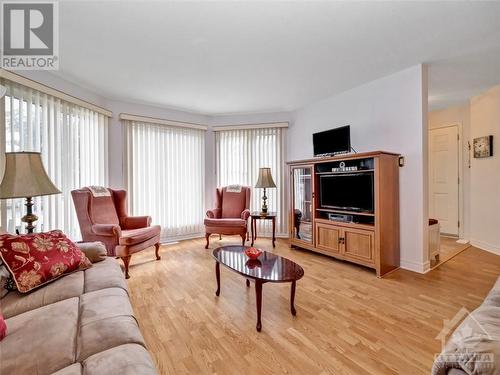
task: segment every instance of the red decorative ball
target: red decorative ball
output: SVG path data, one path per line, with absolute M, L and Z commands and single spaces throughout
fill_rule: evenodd
M 258 249 L 254 247 L 250 247 L 246 249 L 245 250 L 245 254 L 251 259 L 256 259 L 262 254 L 262 250 Z

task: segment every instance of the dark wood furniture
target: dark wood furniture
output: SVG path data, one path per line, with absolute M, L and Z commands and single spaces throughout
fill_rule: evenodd
M 378 278 L 398 268 L 400 260 L 399 217 L 399 177 L 398 154 L 377 151 L 363 153 L 288 162 L 290 173 L 290 200 L 289 211 L 290 245 L 307 249 L 375 269 Z M 343 168 L 356 167 L 357 171 L 347 170 L 346 173 L 364 173 L 373 174 L 373 186 L 374 208 L 373 212 L 363 212 L 324 208 L 320 206 L 319 188 L 321 175 L 343 172 L 339 168 L 342 162 Z M 352 215 L 352 221 L 346 222 L 329 220 L 329 214 L 339 214 Z
M 261 319 L 262 299 L 262 284 L 269 282 L 279 283 L 284 282 L 291 282 L 291 292 L 290 307 L 292 315 L 296 316 L 296 310 L 294 305 L 296 282 L 304 276 L 304 271 L 302 267 L 290 260 L 275 254 L 264 251 L 257 259 L 253 260 L 248 258 L 244 252 L 247 247 L 243 246 L 224 246 L 218 248 L 213 251 L 213 256 L 216 262 L 215 268 L 217 283 L 216 295 L 220 296 L 220 264 L 222 264 L 231 270 L 245 277 L 247 287 L 250 287 L 250 280 L 255 281 L 257 316 L 256 330 L 260 332 L 262 327 Z
M 257 227 L 256 223 L 258 219 L 265 220 L 272 220 L 272 244 L 274 248 L 275 246 L 275 236 L 276 216 L 277 216 L 276 212 L 270 212 L 264 215 L 259 212 L 253 212 L 250 214 L 251 218 L 251 246 L 253 246 L 254 242 L 257 238 Z

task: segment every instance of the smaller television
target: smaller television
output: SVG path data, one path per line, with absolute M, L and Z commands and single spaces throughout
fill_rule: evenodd
M 348 125 L 346 126 L 340 127 L 321 132 L 315 133 L 313 135 L 313 142 L 314 156 L 326 156 L 344 153 L 348 153 L 351 151 L 350 132 L 350 126 Z

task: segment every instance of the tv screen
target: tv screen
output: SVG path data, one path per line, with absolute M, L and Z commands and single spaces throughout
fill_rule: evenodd
M 346 153 L 350 152 L 351 148 L 350 137 L 350 126 L 345 126 L 313 134 L 313 140 L 314 156 L 331 155 L 331 154 Z
M 347 174 L 329 175 L 324 175 L 320 176 L 320 203 L 321 207 L 326 208 L 338 209 L 350 211 L 369 212 L 374 213 L 374 204 L 373 173 L 345 173 Z

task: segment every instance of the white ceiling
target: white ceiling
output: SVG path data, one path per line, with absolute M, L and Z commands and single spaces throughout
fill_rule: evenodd
M 500 2 L 229 2 L 61 1 L 60 6 L 60 70 L 57 74 L 109 98 L 162 106 L 209 114 L 291 111 L 318 100 L 422 62 L 430 64 L 430 101 L 433 108 L 454 104 L 500 82 Z

